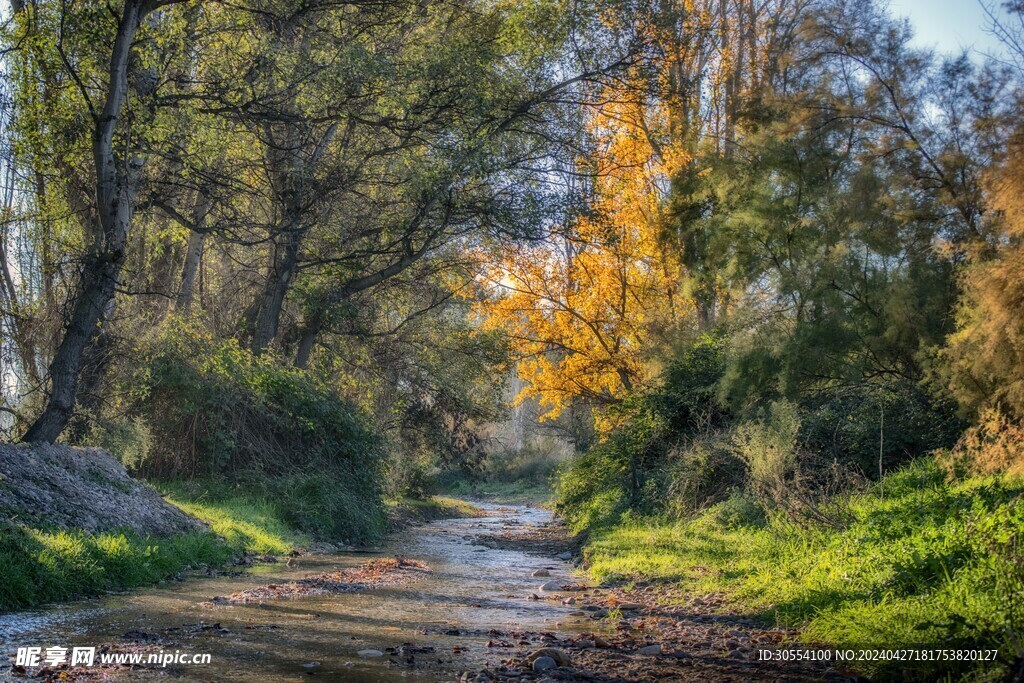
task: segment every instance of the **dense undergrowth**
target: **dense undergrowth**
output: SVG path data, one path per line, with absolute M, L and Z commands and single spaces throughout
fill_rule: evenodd
M 375 542 L 385 533 L 386 519 L 382 496 L 386 451 L 384 442 L 366 414 L 312 374 L 284 365 L 271 356 L 256 357 L 233 340 L 221 341 L 187 323 L 173 320 L 139 345 L 136 369 L 120 379 L 118 416 L 96 420 L 89 442 L 116 453 L 132 473 L 197 499 L 230 503 L 240 495 L 273 508 L 274 514 L 293 528 L 317 538 L 357 544 Z

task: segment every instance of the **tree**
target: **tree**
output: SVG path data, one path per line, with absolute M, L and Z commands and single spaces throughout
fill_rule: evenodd
M 49 367 L 50 389 L 45 408 L 22 437 L 27 441 L 54 442 L 64 429 L 73 414 L 84 357 L 100 330 L 113 300 L 126 255 L 139 184 L 139 175 L 146 153 L 126 129 L 123 115 L 126 103 L 133 92 L 140 97 L 151 96 L 155 83 L 148 74 L 132 70 L 139 63 L 134 44 L 145 20 L 160 7 L 175 4 L 182 0 L 125 0 L 112 35 L 107 32 L 90 37 L 105 47 L 109 60 L 98 99 L 90 90 L 72 59 L 82 57 L 63 52 L 67 24 L 85 18 L 72 15 L 64 2 L 58 10 L 56 45 L 71 79 L 75 82 L 92 124 L 92 151 L 95 182 L 91 221 L 91 243 L 83 260 L 79 282 L 65 330 Z M 118 135 L 128 135 L 128 141 L 119 140 Z M 131 75 L 139 76 L 130 83 Z

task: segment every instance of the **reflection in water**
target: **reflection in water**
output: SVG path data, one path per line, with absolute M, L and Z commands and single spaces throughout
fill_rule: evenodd
M 0 616 L 0 642 L 9 654 L 20 646 L 90 646 L 124 641 L 126 632 L 159 633 L 166 637 L 149 647 L 154 651 L 212 654 L 212 665 L 131 671 L 131 681 L 170 676 L 184 681 L 306 681 L 310 680 L 331 681 L 454 681 L 456 671 L 498 665 L 508 651 L 486 647 L 490 631 L 551 630 L 560 621 L 559 631 L 581 630 L 587 626 L 560 604 L 526 599 L 544 579 L 531 578 L 532 571 L 547 566 L 555 577 L 568 577 L 569 567 L 556 559 L 472 545 L 476 535 L 499 533 L 505 525 L 532 525 L 549 521 L 550 512 L 536 508 L 484 505 L 492 517 L 441 521 L 397 533 L 382 552 L 426 561 L 434 571 L 417 582 L 372 591 L 326 595 L 260 604 L 202 607 L 197 604 L 209 598 L 268 583 L 277 583 L 363 563 L 367 554 L 345 554 L 302 557 L 296 566 L 264 565 L 240 576 L 197 579 L 92 601 L 68 604 L 41 611 Z M 360 657 L 358 651 L 401 646 L 411 644 L 402 654 L 374 658 Z M 3 663 L 0 676 L 10 676 L 9 663 Z

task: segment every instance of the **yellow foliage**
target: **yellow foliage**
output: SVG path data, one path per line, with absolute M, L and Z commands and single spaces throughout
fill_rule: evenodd
M 612 404 L 650 379 L 644 355 L 658 345 L 658 334 L 687 311 L 677 292 L 680 275 L 677 257 L 665 254 L 657 234 L 668 163 L 680 163 L 680 153 L 666 154 L 667 162 L 654 152 L 647 131 L 664 124 L 662 113 L 643 104 L 608 96 L 610 103 L 594 114 L 589 124 L 597 142 L 598 155 L 589 160 L 596 180 L 590 214 L 563 228 L 558 236 L 536 245 L 507 246 L 485 260 L 478 280 L 486 291 L 477 304 L 487 330 L 500 329 L 510 337 L 520 359 L 517 371 L 526 384 L 518 400 L 535 396 L 546 410 L 545 418 L 554 419 L 579 398 L 598 406 Z

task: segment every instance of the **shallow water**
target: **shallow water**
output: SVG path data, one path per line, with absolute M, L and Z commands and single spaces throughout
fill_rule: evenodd
M 573 609 L 548 600 L 531 601 L 527 597 L 548 579 L 531 578 L 532 571 L 547 567 L 555 579 L 571 578 L 569 565 L 553 558 L 473 545 L 477 537 L 549 522 L 550 512 L 539 508 L 482 504 L 491 517 L 438 521 L 399 532 L 380 552 L 387 557 L 397 555 L 426 561 L 433 570 L 412 583 L 363 592 L 323 595 L 260 604 L 200 606 L 200 602 L 248 588 L 358 565 L 375 556 L 359 553 L 303 556 L 293 568 L 281 563 L 260 566 L 239 576 L 196 578 L 148 589 L 34 611 L 0 616 L 0 643 L 9 654 L 24 646 L 97 646 L 125 641 L 127 632 L 164 633 L 164 629 L 179 627 L 145 651 L 210 653 L 211 664 L 144 667 L 128 673 L 129 680 L 174 679 L 188 681 L 452 681 L 459 671 L 498 665 L 511 649 L 487 648 L 488 640 L 516 642 L 512 636 L 490 636 L 487 631 L 580 631 L 594 623 L 567 614 Z M 435 652 L 374 658 L 358 657 L 357 651 L 406 645 L 435 648 Z M 0 664 L 0 676 L 5 680 L 12 675 L 9 661 Z

